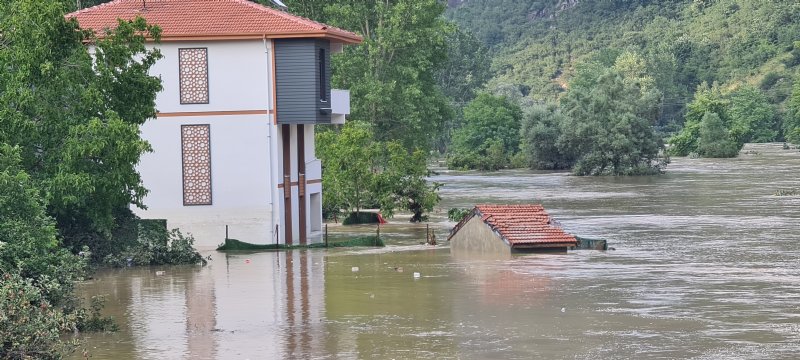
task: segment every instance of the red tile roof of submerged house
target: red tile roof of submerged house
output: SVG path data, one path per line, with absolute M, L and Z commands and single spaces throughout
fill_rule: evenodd
M 92 29 L 96 31 L 116 27 L 118 19 L 130 20 L 139 16 L 145 18 L 148 23 L 160 25 L 162 32 L 162 41 L 244 39 L 308 37 L 312 38 L 325 38 L 346 43 L 359 43 L 362 39 L 359 35 L 245 0 L 115 0 L 110 2 L 67 14 L 65 18 L 76 18 L 83 29 Z
M 476 215 L 513 248 L 560 246 L 576 246 L 577 242 L 575 236 L 567 233 L 559 227 L 554 226 L 549 215 L 541 205 L 478 205 L 451 231 L 451 238 L 460 228 L 464 224 Z

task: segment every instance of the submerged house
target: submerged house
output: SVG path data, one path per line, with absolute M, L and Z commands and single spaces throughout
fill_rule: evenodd
M 254 244 L 303 244 L 322 241 L 322 200 L 321 165 L 315 154 L 315 125 L 343 124 L 350 107 L 349 91 L 330 89 L 330 55 L 342 51 L 344 45 L 360 43 L 362 39 L 357 34 L 244 0 L 115 0 L 69 14 L 66 18 L 76 18 L 82 28 L 99 32 L 116 26 L 118 19 L 142 18 L 162 28 L 161 43 L 148 45 L 159 49 L 163 56 L 151 69 L 151 75 L 161 77 L 163 88 L 156 101 L 158 115 L 141 126 L 142 137 L 152 145 L 153 152 L 144 155 L 137 167 L 144 185 L 150 192 L 144 200 L 147 209 L 133 209 L 141 218 L 166 219 L 169 227 L 176 227 L 193 234 L 199 247 L 217 246 L 228 236 Z
M 577 245 L 576 237 L 563 231 L 560 227 L 554 225 L 552 220 L 541 205 L 478 205 L 458 223 L 450 233 L 449 240 L 453 251 L 508 254 L 523 252 L 542 252 L 565 251 L 569 248 Z

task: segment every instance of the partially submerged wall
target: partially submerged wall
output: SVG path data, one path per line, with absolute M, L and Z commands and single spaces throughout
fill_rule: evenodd
M 461 227 L 458 231 L 450 240 L 451 252 L 465 252 L 510 255 L 512 250 L 509 245 L 501 239 L 499 235 L 492 231 L 490 227 L 481 220 L 479 216 L 475 216 Z

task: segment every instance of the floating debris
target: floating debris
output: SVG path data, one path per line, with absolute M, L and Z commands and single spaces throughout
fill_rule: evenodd
M 351 268 L 351 271 L 354 272 L 359 272 L 360 268 L 359 270 L 359 267 L 355 266 Z
M 775 191 L 774 195 L 777 196 L 800 196 L 800 188 L 795 188 L 797 189 L 779 189 Z

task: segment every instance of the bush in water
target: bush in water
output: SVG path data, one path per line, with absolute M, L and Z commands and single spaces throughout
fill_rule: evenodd
M 459 222 L 465 218 L 471 211 L 471 209 L 461 208 L 452 208 L 448 210 L 448 219 L 455 222 Z
M 103 260 L 103 264 L 114 267 L 160 265 L 200 264 L 205 265 L 207 261 L 193 248 L 194 238 L 190 235 L 184 235 L 177 228 L 170 231 L 154 222 L 140 222 L 139 227 L 138 241 L 117 254 L 109 254 Z
M 77 324 L 74 314 L 67 314 L 60 308 L 52 305 L 47 299 L 44 292 L 30 279 L 25 279 L 18 274 L 6 273 L 0 276 L 0 333 L 0 359 L 60 359 L 65 355 L 73 351 L 77 345 L 77 341 L 66 341 L 59 338 L 62 332 L 73 330 Z

